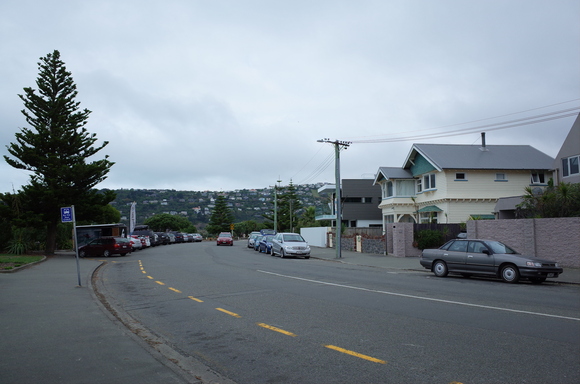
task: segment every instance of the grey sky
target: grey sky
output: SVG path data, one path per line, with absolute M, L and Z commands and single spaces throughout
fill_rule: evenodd
M 466 135 L 368 144 L 356 141 L 429 134 L 476 127 L 580 106 L 580 3 L 576 0 L 505 0 L 297 1 L 99 0 L 93 1 L 39 0 L 5 0 L 0 3 L 0 155 L 7 154 L 6 147 L 25 123 L 19 97 L 24 87 L 36 87 L 38 59 L 58 48 L 78 87 L 80 106 L 92 111 L 87 128 L 101 140 L 111 141 L 98 158 L 108 154 L 115 163 L 106 181 L 98 185 L 103 188 L 163 188 L 189 190 L 227 190 L 268 187 L 281 178 L 283 184 L 325 181 L 334 182 L 333 147 L 316 141 L 325 138 L 355 141 L 341 156 L 341 178 L 372 177 L 380 166 L 401 166 L 413 142 L 479 144 L 481 129 Z M 527 144 L 555 157 L 575 118 L 569 117 L 543 123 L 487 132 L 487 144 Z M 0 192 L 7 192 L 28 182 L 28 173 L 11 167 L 0 159 Z

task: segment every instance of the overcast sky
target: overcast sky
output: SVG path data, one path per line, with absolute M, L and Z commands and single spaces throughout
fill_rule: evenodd
M 580 1 L 576 0 L 350 0 L 292 0 L 165 0 L 161 1 L 131 0 L 2 0 L 0 8 L 0 155 L 7 155 L 6 147 L 25 124 L 20 98 L 24 87 L 36 87 L 39 58 L 58 49 L 77 86 L 81 107 L 92 111 L 86 128 L 108 144 L 98 155 L 116 162 L 100 188 L 163 188 L 181 190 L 229 190 L 268 187 L 276 184 L 334 182 L 334 147 L 317 141 L 324 138 L 353 141 L 348 150 L 341 152 L 341 178 L 372 178 L 381 166 L 401 167 L 413 143 L 480 144 L 480 131 L 487 131 L 487 144 L 526 144 L 555 157 L 576 117 L 572 116 L 505 129 L 489 130 L 503 126 L 493 124 L 578 108 L 580 103 Z M 12 168 L 0 157 L 0 192 L 9 192 L 29 182 L 29 173 Z M 454 131 L 467 134 L 433 138 L 425 136 Z

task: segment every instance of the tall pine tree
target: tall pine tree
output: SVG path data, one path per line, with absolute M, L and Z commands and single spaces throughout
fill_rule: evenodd
M 16 142 L 7 146 L 8 151 L 13 157 L 4 156 L 7 163 L 16 168 L 32 172 L 29 185 L 23 186 L 22 193 L 28 206 L 26 208 L 41 216 L 47 227 L 46 254 L 53 254 L 55 249 L 57 228 L 60 218 L 60 207 L 72 205 L 85 205 L 93 203 L 100 205 L 106 205 L 115 198 L 113 194 L 99 194 L 92 188 L 103 181 L 114 163 L 108 160 L 108 155 L 103 159 L 90 162 L 86 160 L 108 145 L 107 140 L 99 146 L 93 146 L 97 140 L 96 134 L 88 132 L 85 126 L 91 112 L 87 109 L 79 110 L 80 102 L 75 101 L 78 92 L 72 77 L 61 60 L 59 50 L 54 52 L 39 60 L 39 75 L 36 82 L 38 93 L 32 88 L 24 88 L 24 95 L 18 95 L 24 104 L 23 114 L 30 128 L 22 128 L 16 135 Z
M 234 221 L 234 216 L 232 211 L 227 205 L 226 199 L 223 195 L 219 195 L 216 199 L 215 206 L 213 210 L 208 224 L 206 230 L 211 234 L 218 234 L 221 232 L 230 232 L 230 226 Z
M 303 207 L 302 202 L 297 198 L 296 189 L 291 180 L 290 184 L 284 192 L 278 196 L 278 229 L 283 232 L 286 231 L 294 232 L 298 228 L 299 215 Z

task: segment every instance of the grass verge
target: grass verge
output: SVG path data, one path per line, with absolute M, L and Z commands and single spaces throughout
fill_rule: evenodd
M 0 254 L 0 270 L 9 270 L 42 260 L 43 256 L 25 255 L 18 255 Z

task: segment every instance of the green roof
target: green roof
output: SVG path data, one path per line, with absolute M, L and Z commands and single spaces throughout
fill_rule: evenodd
M 443 210 L 434 205 L 430 205 L 432 206 L 427 206 L 422 208 L 418 210 L 419 213 L 424 212 L 440 212 Z

